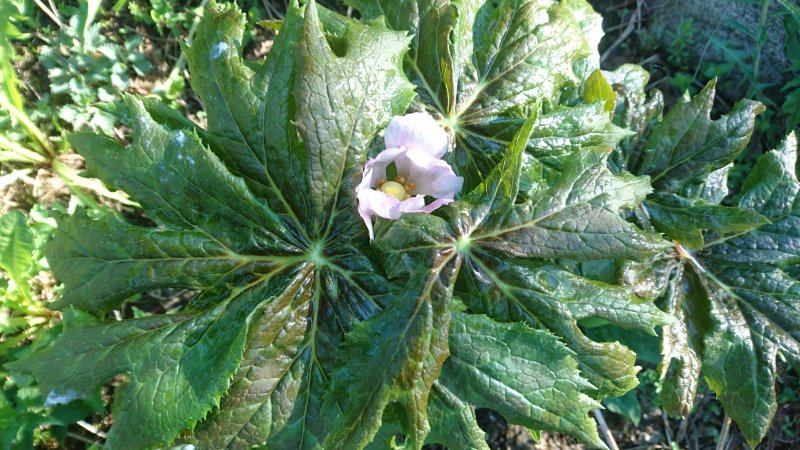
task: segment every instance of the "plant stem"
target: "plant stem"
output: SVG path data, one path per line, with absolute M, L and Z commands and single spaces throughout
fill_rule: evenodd
M 54 9 L 52 10 L 40 0 L 34 0 L 37 6 L 57 24 L 59 28 L 63 28 L 64 24 L 60 19 L 58 15 L 57 10 Z
M 47 137 L 33 122 L 26 113 L 20 110 L 8 101 L 4 96 L 0 95 L 0 107 L 7 110 L 13 118 L 20 122 L 21 125 L 27 130 L 29 135 L 37 141 L 45 150 L 47 154 L 42 155 L 55 158 L 56 154 Z
M 771 0 L 762 0 L 761 5 L 761 9 L 756 37 L 753 70 L 751 84 L 751 92 L 754 88 L 754 87 L 758 80 L 760 68 L 760 62 L 762 49 L 766 36 L 766 21 Z
M 608 445 L 610 450 L 620 450 L 614 438 L 609 429 L 602 413 L 599 409 L 593 409 L 592 412 L 597 422 L 600 429 L 602 435 L 604 439 Z
M 731 418 L 727 413 L 724 418 L 722 427 L 717 445 L 715 450 L 724 450 L 727 444 L 728 436 L 731 423 Z

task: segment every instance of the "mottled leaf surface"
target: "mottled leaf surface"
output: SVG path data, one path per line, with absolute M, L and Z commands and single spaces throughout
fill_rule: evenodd
M 512 335 L 531 329 L 532 340 L 552 340 L 557 355 L 562 342 L 567 348 L 564 374 L 582 395 L 561 397 L 546 389 L 527 398 L 506 402 L 512 393 L 488 387 L 502 385 L 502 380 L 488 381 L 474 366 L 454 366 L 456 350 L 469 353 L 469 344 L 460 341 L 473 334 L 462 329 L 457 335 L 451 327 L 450 356 L 434 389 L 436 414 L 463 429 L 468 429 L 469 410 L 460 404 L 490 407 L 503 413 L 509 421 L 535 429 L 555 429 L 580 436 L 587 443 L 598 445 L 594 429 L 587 430 L 586 414 L 593 404 L 589 399 L 594 396 L 620 395 L 636 385 L 635 355 L 619 343 L 599 343 L 587 338 L 577 325 L 578 319 L 599 317 L 621 326 L 654 333 L 654 327 L 668 323 L 670 319 L 651 303 L 639 301 L 628 287 L 608 285 L 583 278 L 553 265 L 549 258 L 593 258 L 591 253 L 577 253 L 567 246 L 549 246 L 547 239 L 531 237 L 529 247 L 508 244 L 500 235 L 536 227 L 535 223 L 519 222 L 514 230 L 506 231 L 510 220 L 517 220 L 526 211 L 536 210 L 537 202 L 555 197 L 551 192 L 517 206 L 524 152 L 536 118 L 534 114 L 516 135 L 504 158 L 478 187 L 464 197 L 472 206 L 459 202 L 452 207 L 449 221 L 434 216 L 406 216 L 379 231 L 379 245 L 391 264 L 389 274 L 413 273 L 416 253 L 451 249 L 463 257 L 454 291 L 472 314 L 486 314 L 487 328 L 497 327 Z M 645 196 L 646 189 L 636 193 L 636 186 L 647 186 L 630 175 L 618 177 L 607 171 L 602 154 L 580 161 L 584 169 L 597 170 L 596 176 L 607 180 L 606 186 L 581 198 L 582 188 L 552 200 L 552 208 L 570 198 L 586 202 L 587 209 L 601 205 L 608 214 L 624 223 L 618 211 L 621 205 L 635 206 Z M 641 242 L 651 245 L 638 248 L 613 243 L 621 257 L 634 258 L 655 253 L 664 246 L 657 237 L 642 234 Z M 500 369 L 490 357 L 487 362 L 501 379 L 507 372 L 509 386 L 518 386 L 512 379 L 515 369 L 527 374 L 535 370 L 536 362 L 512 359 L 520 366 Z M 561 190 L 561 178 L 550 179 L 553 193 Z M 440 431 L 433 436 L 448 442 L 456 438 Z M 574 229 L 576 239 L 592 240 L 579 229 Z M 482 355 L 501 354 L 503 349 L 479 351 Z M 597 186 L 573 181 L 570 186 Z M 448 372 L 459 381 L 446 381 Z M 561 420 L 544 411 L 556 411 Z M 537 249 L 528 254 L 519 248 Z M 473 320 L 471 314 L 463 320 Z
M 402 57 L 406 53 L 408 40 L 403 33 L 393 32 L 378 26 L 365 26 L 354 20 L 349 21 L 344 37 L 347 45 L 342 56 L 337 55 L 326 40 L 313 3 L 311 2 L 303 27 L 298 49 L 298 77 L 294 93 L 298 109 L 296 120 L 305 143 L 308 162 L 308 176 L 313 182 L 309 187 L 313 209 L 318 214 L 326 214 L 326 208 L 338 191 L 347 168 L 364 161 L 369 143 L 381 127 L 388 123 L 392 116 L 404 112 L 414 93 L 412 86 L 402 74 Z
M 51 346 L 12 365 L 14 371 L 33 373 L 53 403 L 96 394 L 102 384 L 119 379 L 107 448 L 166 447 L 177 441 L 200 448 L 357 449 L 393 446 L 402 433 L 406 449 L 437 442 L 453 448 L 487 448 L 474 408 L 486 407 L 527 428 L 571 433 L 588 445 L 602 447 L 589 412 L 605 397 L 622 395 L 636 385 L 636 354 L 616 340 L 596 341 L 584 327 L 591 321 L 651 335 L 663 325 L 664 405 L 672 412 L 687 413 L 702 372 L 751 443 L 762 437 L 775 409 L 775 362 L 779 353 L 798 363 L 798 191 L 795 139 L 762 158 L 736 197 L 728 200 L 727 171 L 750 137 L 760 104 L 738 102 L 729 114 L 712 121 L 713 83 L 663 116 L 663 97 L 644 93 L 648 75 L 635 66 L 599 72 L 599 18 L 584 0 L 349 0 L 362 19 L 350 19 L 311 2 L 291 2 L 265 61 L 243 59 L 245 17 L 236 6 L 210 3 L 192 43 L 184 47 L 195 91 L 205 107 L 208 125 L 200 127 L 156 100 L 127 97 L 113 108 L 133 133 L 121 141 L 105 135 L 76 134 L 69 141 L 86 158 L 88 173 L 136 199 L 149 222 L 134 224 L 117 215 L 95 220 L 82 213 L 62 217 L 47 256 L 65 292 L 55 305 L 69 317 L 64 333 Z M 405 214 L 398 221 L 377 220 L 373 242 L 356 211 L 355 190 L 366 158 L 384 148 L 381 134 L 393 116 L 423 109 L 432 114 L 451 138 L 447 159 L 466 184 L 453 203 L 430 214 Z M 109 314 L 137 295 L 162 287 L 198 291 L 186 306 L 168 314 L 116 321 Z M 0 240 L 5 271 L 19 258 L 5 255 L 13 245 Z M 666 313 L 652 302 L 663 294 Z
M 643 204 L 647 213 L 644 221 L 674 241 L 676 264 L 671 273 L 665 306 L 678 321 L 666 327 L 663 334 L 662 401 L 672 414 L 687 414 L 691 411 L 701 372 L 729 414 L 735 420 L 753 447 L 766 434 L 777 406 L 775 398 L 776 360 L 779 351 L 795 364 L 798 359 L 798 283 L 789 267 L 796 266 L 798 189 L 796 166 L 796 137 L 790 136 L 779 149 L 762 156 L 729 207 L 720 205 L 728 195 L 728 175 L 733 161 L 746 147 L 753 132 L 755 117 L 765 109 L 759 103 L 742 99 L 725 116 L 711 120 L 716 83 L 712 81 L 693 98 L 686 98 L 661 118 L 658 94 L 645 101 L 644 83 L 648 79 L 631 66 L 609 74 L 612 86 L 623 95 L 627 111 L 614 120 L 632 127 L 637 134 L 634 140 L 625 143 L 614 160 L 635 174 L 650 176 L 654 190 Z
M 710 118 L 716 91 L 716 82 L 712 80 L 696 96 L 673 107 L 663 119 L 653 127 L 643 151 L 643 158 L 640 165 L 632 169 L 633 173 L 650 176 L 653 187 L 663 193 L 676 192 L 695 178 L 700 178 L 709 173 L 730 164 L 748 143 L 752 134 L 756 116 L 764 111 L 764 106 L 757 102 L 749 100 L 743 100 L 734 105 L 730 113 L 714 121 Z
M 709 270 L 713 294 L 712 312 L 716 325 L 705 338 L 705 352 L 703 359 L 706 377 L 728 412 L 741 428 L 751 445 L 755 445 L 766 433 L 777 408 L 775 393 L 777 351 L 781 352 L 796 365 L 800 359 L 800 280 L 784 269 L 797 264 L 797 234 L 800 215 L 800 185 L 797 178 L 797 138 L 792 134 L 779 148 L 761 157 L 735 201 L 737 206 L 760 212 L 772 222 L 747 233 L 725 240 L 701 253 L 701 262 Z
M 106 135 L 76 134 L 70 141 L 86 158 L 89 173 L 135 197 L 154 226 L 134 225 L 115 215 L 96 220 L 82 214 L 60 218 L 57 235 L 46 251 L 56 276 L 64 283 L 64 295 L 56 305 L 72 317 L 66 330 L 52 346 L 17 363 L 12 369 L 33 374 L 55 403 L 88 396 L 118 375 L 126 378 L 117 391 L 113 409 L 114 423 L 107 444 L 109 448 L 164 447 L 197 424 L 196 434 L 180 438 L 203 448 L 245 448 L 267 444 L 275 448 L 316 448 L 329 438 L 321 409 L 346 334 L 383 310 L 393 288 L 375 264 L 364 233 L 353 213 L 337 211 L 343 202 L 319 204 L 336 223 L 334 227 L 316 213 L 307 183 L 311 176 L 313 142 L 294 127 L 297 120 L 345 140 L 324 142 L 334 157 L 321 162 L 335 169 L 325 192 L 348 199 L 352 188 L 349 178 L 365 157 L 366 147 L 393 114 L 403 112 L 413 92 L 399 65 L 408 41 L 404 34 L 350 20 L 344 24 L 345 41 L 353 43 L 347 56 L 336 55 L 322 33 L 314 6 L 291 7 L 267 62 L 250 64 L 242 59 L 240 45 L 245 19 L 235 6 L 211 3 L 195 40 L 186 50 L 195 89 L 206 106 L 209 126 L 203 130 L 156 101 L 127 98 L 115 109 L 134 133 L 127 147 Z M 161 288 L 181 288 L 201 291 L 182 312 L 117 322 L 102 317 L 135 294 Z M 343 83 L 364 81 L 347 95 L 327 98 L 336 114 L 303 120 L 303 102 L 330 88 L 334 74 Z M 304 62 L 298 53 L 302 40 L 312 36 L 321 40 L 306 42 L 320 57 Z M 426 338 L 407 337 L 409 348 L 430 341 L 431 325 Z M 404 395 L 427 396 L 426 387 L 414 385 Z M 338 409 L 338 399 L 333 397 L 326 408 Z M 428 387 L 439 371 L 435 367 L 430 371 Z M 409 364 L 401 352 L 396 364 Z M 442 311 L 437 320 L 450 318 Z
M 710 202 L 720 203 L 721 196 L 704 189 L 697 191 L 706 199 L 693 200 L 679 199 L 676 204 L 689 206 L 678 213 L 663 207 L 663 197 L 647 203 L 654 225 L 686 245 L 698 249 L 694 253 L 682 246 L 678 246 L 678 255 L 685 265 L 673 275 L 675 279 L 668 295 L 670 311 L 681 321 L 665 330 L 663 345 L 665 359 L 662 374 L 665 379 L 663 394 L 665 405 L 671 412 L 687 414 L 691 409 L 701 364 L 704 376 L 731 417 L 736 421 L 753 447 L 761 440 L 769 428 L 777 407 L 775 392 L 777 354 L 781 352 L 795 365 L 800 359 L 800 316 L 799 312 L 800 284 L 791 268 L 797 264 L 798 194 L 800 190 L 796 171 L 797 141 L 793 134 L 777 149 L 761 157 L 746 180 L 742 190 L 733 200 L 733 207 L 723 207 Z M 705 186 L 715 182 L 712 177 Z M 698 202 L 704 206 L 697 211 Z
M 596 447 L 602 447 L 593 422 L 587 413 L 600 405 L 582 392 L 592 386 L 580 376 L 574 356 L 557 337 L 545 331 L 532 329 L 521 323 L 512 324 L 496 322 L 485 316 L 455 313 L 451 326 L 451 355 L 443 367 L 439 382 L 454 394 L 477 406 L 494 407 L 508 420 L 534 429 L 567 430 Z

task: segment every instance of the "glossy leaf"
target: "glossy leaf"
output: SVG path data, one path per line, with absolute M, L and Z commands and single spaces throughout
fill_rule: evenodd
M 584 94 L 584 100 L 590 103 L 597 101 L 602 101 L 606 111 L 613 112 L 616 101 L 616 94 L 613 89 L 600 70 L 595 70 L 587 79 Z
M 471 448 L 483 450 L 488 450 L 489 448 L 485 440 L 485 432 L 478 426 L 474 407 L 467 402 L 462 400 L 438 381 L 434 383 L 428 405 L 428 413 L 431 421 L 439 425 L 431 431 L 428 437 L 428 443 L 439 443 L 450 448 Z
M 432 384 L 439 375 L 443 362 L 449 355 L 447 331 L 450 319 L 450 302 L 454 272 L 458 266 L 450 251 L 435 255 L 431 269 L 415 272 L 409 279 L 405 294 L 395 299 L 395 304 L 380 314 L 356 327 L 347 337 L 338 369 L 323 404 L 323 411 L 329 419 L 332 432 L 323 444 L 327 448 L 362 448 L 370 442 L 379 428 L 384 410 L 390 402 L 396 402 L 404 426 L 407 443 L 411 448 L 421 448 L 430 429 L 427 417 L 428 396 Z
M 603 447 L 593 422 L 587 413 L 600 405 L 582 392 L 592 387 L 581 375 L 573 355 L 557 337 L 545 331 L 532 329 L 523 324 L 506 324 L 493 321 L 485 316 L 455 313 L 451 327 L 450 357 L 444 365 L 439 382 L 455 395 L 477 406 L 494 407 L 508 420 L 535 429 L 544 429 L 568 432 L 596 447 Z
M 10 369 L 34 372 L 49 404 L 64 403 L 93 394 L 105 382 L 120 373 L 129 372 L 129 382 L 114 402 L 115 425 L 109 434 L 107 445 L 113 448 L 140 448 L 172 441 L 183 428 L 194 425 L 216 404 L 227 387 L 228 380 L 238 365 L 245 341 L 247 327 L 241 325 L 247 322 L 254 307 L 266 299 L 270 299 L 285 286 L 285 282 L 277 281 L 260 287 L 239 289 L 215 307 L 200 312 L 148 317 L 120 322 L 102 323 L 82 313 L 71 312 L 72 320 L 50 348 L 10 365 Z M 140 429 L 147 429 L 149 433 L 141 434 Z
M 194 89 L 204 106 L 209 125 L 200 127 L 159 101 L 128 98 L 111 108 L 132 131 L 123 144 L 106 135 L 76 134 L 69 141 L 87 160 L 88 174 L 124 191 L 140 204 L 150 223 L 135 225 L 116 215 L 93 220 L 81 212 L 63 218 L 46 254 L 65 291 L 56 305 L 68 316 L 66 331 L 51 346 L 11 365 L 11 370 L 33 374 L 53 404 L 97 393 L 103 383 L 119 378 L 107 448 L 166 447 L 176 442 L 203 448 L 386 448 L 403 436 L 406 449 L 436 442 L 454 448 L 487 448 L 474 411 L 484 406 L 531 430 L 553 430 L 573 434 L 587 445 L 602 446 L 589 413 L 604 397 L 621 396 L 636 385 L 636 354 L 613 337 L 605 338 L 586 329 L 593 322 L 639 336 L 663 328 L 663 403 L 670 412 L 688 413 L 702 372 L 752 444 L 763 435 L 775 409 L 776 355 L 800 364 L 798 300 L 798 183 L 795 139 L 761 159 L 736 197 L 725 201 L 730 165 L 748 142 L 761 105 L 743 100 L 726 116 L 711 121 L 714 83 L 662 116 L 663 97 L 645 92 L 649 76 L 635 65 L 599 72 L 600 19 L 584 0 L 349 0 L 362 19 L 347 18 L 311 2 L 291 2 L 265 61 L 245 61 L 242 46 L 246 19 L 236 6 L 210 3 L 191 44 L 184 47 Z M 403 214 L 398 221 L 378 220 L 372 242 L 356 212 L 354 191 L 366 159 L 385 148 L 381 135 L 392 117 L 412 111 L 429 111 L 451 138 L 445 158 L 466 182 L 452 203 L 431 214 Z M 198 291 L 185 307 L 172 314 L 117 321 L 105 317 L 134 296 L 163 287 Z M 2 240 L 4 270 L 16 262 Z M 663 295 L 666 312 L 653 305 Z
M 783 352 L 794 364 L 800 363 L 800 281 L 781 269 L 797 262 L 795 257 L 797 224 L 800 210 L 800 184 L 797 180 L 797 139 L 793 134 L 778 149 L 763 156 L 747 180 L 736 204 L 762 213 L 773 222 L 741 236 L 730 239 L 704 252 L 718 298 L 712 305 L 717 324 L 705 339 L 706 351 L 703 358 L 706 377 L 731 416 L 742 429 L 751 445 L 755 445 L 766 434 L 776 409 L 775 391 L 777 351 Z M 752 255 L 742 256 L 741 245 L 746 245 Z M 742 259 L 750 264 L 741 267 Z M 760 266 L 753 267 L 756 260 Z
M 348 168 L 364 161 L 369 143 L 380 128 L 387 125 L 392 116 L 404 112 L 414 94 L 413 87 L 403 75 L 401 63 L 409 42 L 403 34 L 376 26 L 366 26 L 354 21 L 349 22 L 344 38 L 349 44 L 342 56 L 336 54 L 326 40 L 313 2 L 309 4 L 299 44 L 298 68 L 300 72 L 294 93 L 298 110 L 296 120 L 305 143 L 308 165 L 309 190 L 314 213 L 322 215 L 336 194 Z
M 295 101 L 290 91 L 296 76 L 295 53 L 303 20 L 302 11 L 295 5 L 288 11 L 280 34 L 276 39 L 266 61 L 251 68 L 242 57 L 241 43 L 245 18 L 233 5 L 212 4 L 206 17 L 201 23 L 191 46 L 184 49 L 192 76 L 192 87 L 206 105 L 209 127 L 202 134 L 205 141 L 233 173 L 241 177 L 256 194 L 266 197 L 277 210 L 294 217 L 296 223 L 311 204 L 307 196 L 309 182 L 305 173 L 307 165 L 306 158 L 295 150 L 297 131 L 291 122 L 295 113 Z M 172 128 L 186 128 L 186 124 L 170 123 Z
M 497 228 L 477 235 L 493 248 L 521 257 L 551 258 L 560 257 L 582 261 L 595 259 L 616 258 L 640 258 L 664 248 L 665 244 L 659 236 L 645 233 L 623 219 L 620 210 L 633 207 L 643 200 L 650 190 L 647 179 L 625 174 L 616 177 L 604 166 L 605 156 L 599 149 L 590 148 L 567 161 L 563 172 L 550 188 L 542 191 L 526 203 L 513 208 Z
M 473 314 L 485 314 L 497 321 L 546 329 L 560 338 L 568 347 L 580 374 L 581 395 L 620 395 L 636 385 L 635 355 L 618 343 L 598 343 L 587 338 L 578 328 L 577 321 L 589 317 L 600 317 L 622 326 L 654 333 L 654 327 L 670 322 L 668 318 L 651 303 L 639 301 L 628 288 L 591 281 L 540 260 L 525 260 L 514 257 L 521 247 L 507 244 L 507 237 L 501 237 L 510 218 L 518 217 L 516 211 L 521 208 L 533 208 L 538 200 L 551 199 L 555 209 L 558 202 L 552 193 L 561 189 L 562 177 L 549 180 L 554 187 L 540 191 L 542 196 L 518 206 L 520 168 L 524 163 L 520 157 L 522 144 L 535 120 L 533 116 L 517 134 L 503 159 L 483 183 L 453 206 L 449 221 L 433 216 L 406 216 L 379 231 L 377 242 L 386 259 L 390 274 L 409 274 L 416 270 L 414 263 L 419 253 L 451 250 L 461 254 L 464 261 L 454 288 L 456 293 Z M 505 413 L 506 419 L 536 429 L 556 429 L 576 434 L 589 443 L 595 443 L 595 435 L 585 429 L 586 410 L 562 423 L 548 422 L 543 418 L 532 419 L 519 411 L 527 408 L 516 403 L 506 404 L 485 391 L 485 397 L 461 390 L 469 383 L 465 377 L 452 386 L 444 381 L 446 369 L 439 380 L 440 402 L 447 402 L 448 408 L 435 403 L 436 413 L 464 429 L 470 429 L 468 423 L 469 411 L 461 404 L 490 407 Z M 587 208 L 605 203 L 609 219 L 622 217 L 611 213 L 623 204 L 634 207 L 647 192 L 624 189 L 644 182 L 631 176 L 619 177 L 612 175 L 604 166 L 603 153 L 589 154 L 580 162 L 583 169 L 606 181 L 607 193 L 592 183 L 584 184 L 573 179 L 575 191 L 562 197 L 581 199 L 582 187 L 591 185 L 599 190 L 586 193 Z M 553 246 L 545 256 L 555 258 L 576 256 L 569 247 Z M 561 418 L 574 409 L 566 399 L 555 404 L 547 403 Z M 461 339 L 467 337 L 451 333 L 449 364 Z M 651 237 L 653 247 L 641 250 L 641 255 L 654 254 L 663 246 L 656 237 Z M 619 245 L 620 256 L 636 257 L 637 252 Z M 499 219 L 487 220 L 481 211 L 493 210 Z M 593 237 L 576 228 L 576 238 L 588 240 Z M 535 370 L 523 361 L 518 361 L 521 372 Z M 454 436 L 440 432 L 434 436 L 451 442 Z M 531 248 L 541 249 L 546 239 L 531 244 Z M 545 407 L 540 398 L 530 399 L 539 407 Z M 473 371 L 464 371 L 462 378 Z
M 651 220 L 656 227 L 675 240 L 689 247 L 697 249 L 703 247 L 703 231 L 715 232 L 720 235 L 740 233 L 744 233 L 769 223 L 768 219 L 750 209 L 728 207 L 712 204 L 701 199 L 688 199 L 674 195 L 659 196 L 652 196 L 645 204 Z
M 440 111 L 450 111 L 454 107 L 456 83 L 450 45 L 450 36 L 453 31 L 454 21 L 450 0 L 348 0 L 347 4 L 359 10 L 362 15 L 362 20 L 369 22 L 383 17 L 387 25 L 394 30 L 406 30 L 413 36 L 405 63 L 411 80 L 417 85 L 419 93 L 424 96 L 429 104 L 436 105 Z
M 755 117 L 764 111 L 764 106 L 757 102 L 748 100 L 741 101 L 735 105 L 729 114 L 713 122 L 710 117 L 715 95 L 716 82 L 712 79 L 703 90 L 690 100 L 686 100 L 672 108 L 662 121 L 653 127 L 643 151 L 643 158 L 640 165 L 632 171 L 637 174 L 650 176 L 654 188 L 661 192 L 675 192 L 694 179 L 701 179 L 706 175 L 731 163 L 747 144 L 753 132 Z
M 598 17 L 587 3 L 581 0 L 555 4 L 539 0 L 488 2 L 477 0 L 407 0 L 395 1 L 371 0 L 352 0 L 352 4 L 368 19 L 381 17 L 393 29 L 408 31 L 414 36 L 406 68 L 409 78 L 416 81 L 423 106 L 439 113 L 454 132 L 455 153 L 450 157 L 460 175 L 465 176 L 468 189 L 476 187 L 501 159 L 505 148 L 522 125 L 536 103 L 558 103 L 560 88 L 577 85 L 581 81 L 573 69 L 573 64 L 596 53 L 591 46 L 598 41 Z M 543 124 L 542 137 L 581 139 L 581 134 L 573 135 L 570 129 L 552 129 Z M 589 121 L 588 129 L 600 131 L 601 125 Z
M 671 414 L 684 416 L 689 414 L 692 410 L 701 374 L 701 358 L 703 350 L 703 337 L 712 326 L 711 309 L 708 291 L 703 285 L 700 277 L 690 268 L 680 268 L 671 278 L 669 288 L 666 295 L 667 301 L 667 311 L 677 319 L 674 323 L 667 326 L 663 329 L 662 349 L 664 358 L 661 368 L 661 375 L 664 380 L 661 396 L 664 406 Z
M 705 377 L 730 416 L 735 420 L 752 446 L 756 445 L 767 432 L 777 407 L 775 393 L 777 353 L 781 352 L 794 364 L 800 362 L 800 317 L 798 310 L 800 295 L 800 282 L 792 272 L 784 270 L 797 262 L 795 256 L 799 184 L 797 177 L 797 139 L 793 134 L 776 150 L 762 156 L 744 184 L 743 190 L 734 200 L 735 207 L 765 216 L 770 222 L 751 230 L 719 238 L 706 244 L 706 248 L 692 256 L 684 249 L 679 249 L 686 262 L 683 278 L 682 311 L 676 313 L 683 324 L 665 335 L 665 352 L 677 365 L 674 370 L 665 370 L 668 406 L 677 411 L 687 412 L 694 392 L 697 359 L 701 360 Z
M 10 280 L 14 282 L 18 291 L 27 299 L 31 298 L 27 274 L 31 269 L 33 261 L 31 260 L 34 247 L 33 234 L 28 226 L 24 215 L 19 211 L 13 211 L 0 217 L 0 268 L 7 273 Z
M 77 134 L 70 141 L 86 157 L 89 173 L 137 198 L 154 227 L 133 225 L 113 215 L 95 221 L 80 214 L 60 219 L 57 236 L 46 252 L 56 275 L 65 285 L 64 297 L 56 305 L 73 315 L 75 306 L 99 315 L 117 307 L 134 294 L 165 287 L 186 288 L 201 291 L 181 313 L 115 322 L 101 320 L 76 311 L 70 328 L 50 347 L 13 365 L 14 370 L 32 373 L 57 403 L 88 395 L 117 375 L 128 374 L 127 383 L 118 390 L 108 448 L 134 448 L 169 445 L 181 432 L 198 424 L 197 433 L 185 440 L 209 447 L 248 447 L 267 443 L 278 448 L 311 448 L 327 439 L 321 408 L 345 334 L 385 308 L 385 298 L 393 289 L 364 251 L 367 246 L 354 215 L 339 215 L 335 226 L 322 228 L 302 190 L 282 190 L 308 181 L 294 169 L 308 167 L 294 124 L 297 80 L 307 68 L 297 64 L 295 52 L 303 25 L 319 25 L 313 8 L 291 7 L 275 49 L 263 65 L 242 62 L 239 43 L 245 18 L 235 6 L 211 4 L 193 46 L 186 49 L 195 87 L 207 106 L 209 127 L 202 130 L 155 101 L 142 102 L 129 96 L 116 109 L 134 133 L 127 148 L 105 135 Z M 354 52 L 346 59 L 330 53 L 333 62 L 374 70 L 374 55 L 394 64 L 373 73 L 409 95 L 409 86 L 398 66 L 407 41 L 400 33 L 351 21 L 344 29 L 354 33 L 349 39 L 372 44 L 372 55 Z M 353 174 L 369 140 L 395 112 L 402 112 L 406 103 L 389 88 L 368 100 L 388 109 L 381 114 L 348 101 L 334 106 L 338 112 L 358 119 L 362 150 L 347 147 L 346 176 Z M 349 179 L 335 182 L 336 196 L 349 198 Z M 78 363 L 74 370 L 62 370 L 63 360 Z M 394 50 L 379 45 L 395 42 Z M 306 82 L 306 88 L 326 87 Z M 332 118 L 324 126 L 338 126 Z

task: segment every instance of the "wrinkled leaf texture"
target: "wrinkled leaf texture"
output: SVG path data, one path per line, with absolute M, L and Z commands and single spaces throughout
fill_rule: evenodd
M 736 196 L 729 197 L 727 175 L 735 158 L 746 148 L 754 129 L 756 117 L 765 107 L 748 99 L 736 103 L 727 115 L 711 120 L 715 89 L 714 79 L 694 97 L 687 97 L 661 118 L 661 97 L 657 93 L 647 99 L 644 90 L 647 78 L 641 69 L 627 67 L 609 75 L 629 103 L 626 112 L 615 120 L 634 129 L 636 136 L 622 146 L 625 164 L 633 173 L 650 176 L 656 191 L 644 201 L 650 225 L 674 241 L 673 259 L 666 269 L 670 280 L 664 293 L 666 309 L 679 320 L 664 329 L 662 347 L 664 356 L 662 400 L 670 413 L 686 415 L 691 411 L 700 377 L 704 377 L 730 415 L 753 447 L 766 435 L 777 407 L 775 389 L 779 354 L 797 368 L 800 345 L 800 280 L 797 275 L 800 220 L 800 184 L 797 177 L 797 137 L 792 133 L 779 148 L 761 156 Z
M 607 107 L 610 93 L 603 83 L 599 100 L 584 91 L 584 80 L 598 68 L 599 18 L 584 1 L 352 0 L 363 20 L 348 19 L 314 4 L 291 5 L 265 62 L 244 61 L 241 47 L 245 17 L 235 6 L 211 3 L 192 44 L 185 47 L 194 89 L 208 114 L 208 128 L 200 128 L 156 100 L 126 97 L 115 109 L 134 132 L 127 146 L 105 135 L 77 134 L 69 140 L 86 159 L 89 173 L 136 199 L 155 226 L 134 225 L 117 216 L 94 220 L 82 214 L 62 218 L 47 255 L 65 293 L 53 307 L 65 311 L 65 330 L 52 346 L 12 365 L 13 370 L 33 373 L 47 397 L 58 403 L 89 395 L 117 375 L 122 379 L 112 409 L 114 420 L 106 445 L 112 449 L 159 447 L 179 440 L 203 448 L 385 448 L 400 432 L 408 449 L 435 441 L 453 448 L 487 448 L 475 419 L 475 407 L 489 407 L 532 430 L 555 430 L 573 434 L 589 445 L 603 447 L 588 413 L 605 397 L 621 395 L 636 385 L 635 354 L 620 344 L 593 341 L 584 335 L 577 321 L 591 317 L 650 333 L 671 320 L 648 299 L 638 298 L 632 286 L 587 279 L 571 269 L 578 263 L 611 259 L 643 261 L 670 247 L 658 233 L 646 232 L 624 218 L 651 193 L 648 177 L 609 169 L 611 151 L 632 133 L 612 123 Z M 353 188 L 373 143 L 393 115 L 426 108 L 446 125 L 453 139 L 448 159 L 468 182 L 459 200 L 435 215 L 408 215 L 395 222 L 381 222 L 373 245 L 354 211 Z M 179 313 L 112 321 L 107 315 L 133 295 L 157 288 L 185 288 L 199 292 Z

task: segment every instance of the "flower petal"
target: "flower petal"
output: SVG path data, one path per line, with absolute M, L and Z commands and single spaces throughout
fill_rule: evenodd
M 405 153 L 405 149 L 397 148 L 389 148 L 378 154 L 375 159 L 367 160 L 364 169 L 364 174 L 360 183 L 356 190 L 358 192 L 365 188 L 372 188 L 377 187 L 377 182 L 382 179 L 386 179 L 386 168 L 401 154 Z
M 400 201 L 393 197 L 382 192 L 368 188 L 357 191 L 358 205 L 358 213 L 364 221 L 368 229 L 370 240 L 374 240 L 374 234 L 372 224 L 372 217 L 375 215 L 386 218 L 393 219 L 399 218 L 400 214 L 398 208 Z
M 370 240 L 374 240 L 374 234 L 372 224 L 372 217 L 376 216 L 388 219 L 396 220 L 404 213 L 418 213 L 427 212 L 428 207 L 425 205 L 424 196 L 420 195 L 412 197 L 401 202 L 394 197 L 385 193 L 371 189 L 365 189 L 357 194 L 359 203 L 358 208 L 359 214 L 364 221 L 369 231 Z
M 395 116 L 391 121 L 384 134 L 384 141 L 387 148 L 396 148 L 405 147 L 406 149 L 423 151 L 435 158 L 440 158 L 446 153 L 448 146 L 448 135 L 432 116 L 424 112 Z
M 423 208 L 423 212 L 430 213 L 442 206 L 452 203 L 455 200 L 452 198 L 439 198 L 432 202 L 431 204 L 427 205 Z
M 398 205 L 398 209 L 400 213 L 419 213 L 426 212 L 426 207 L 423 195 L 417 195 L 403 201 Z
M 400 215 L 399 206 L 401 202 L 396 198 L 380 191 L 369 189 L 361 191 L 358 195 L 359 205 L 358 207 L 359 213 L 362 217 L 366 214 L 370 216 L 376 215 L 385 218 L 394 220 L 398 219 Z
M 397 156 L 395 162 L 399 173 L 405 176 L 407 180 L 414 183 L 414 188 L 410 193 L 414 195 L 428 195 L 436 198 L 447 197 L 453 198 L 455 194 L 461 191 L 464 179 L 456 175 L 448 163 L 444 160 L 433 158 L 423 151 L 409 150 Z

